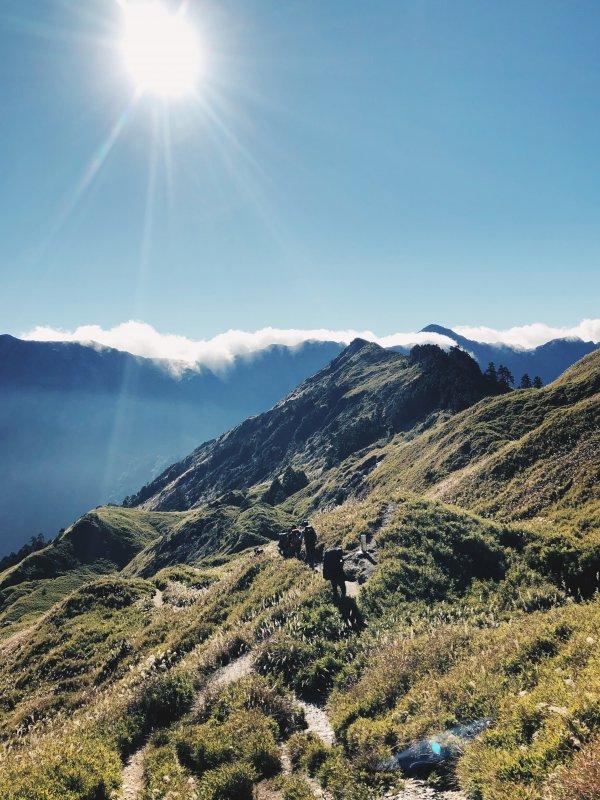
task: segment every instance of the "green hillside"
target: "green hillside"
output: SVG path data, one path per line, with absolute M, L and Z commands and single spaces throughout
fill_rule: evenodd
M 505 519 L 529 519 L 566 509 L 574 510 L 597 503 L 600 458 L 600 353 L 595 352 L 584 359 L 556 382 L 541 390 L 521 390 L 479 403 L 413 440 L 395 448 L 383 466 L 371 476 L 373 483 L 401 478 L 403 484 L 416 491 L 470 508 L 488 516 Z
M 94 509 L 52 543 L 0 576 L 0 797 L 4 800 L 247 800 L 372 799 L 419 800 L 592 800 L 600 795 L 600 603 L 597 592 L 600 557 L 598 478 L 598 398 L 600 355 L 592 354 L 549 387 L 498 395 L 466 354 L 419 347 L 407 358 L 359 341 L 273 409 L 199 449 L 128 501 L 130 507 Z M 307 515 L 325 544 L 341 543 L 350 554 L 351 597 L 337 602 L 321 576 L 296 559 L 282 560 L 273 541 L 279 532 Z M 488 728 L 428 775 L 406 779 L 381 767 L 416 741 L 485 719 Z M 370 542 L 372 564 L 358 554 L 361 535 Z

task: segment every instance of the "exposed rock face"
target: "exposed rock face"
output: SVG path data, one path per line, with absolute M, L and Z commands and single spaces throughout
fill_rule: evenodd
M 307 380 L 268 412 L 251 418 L 221 437 L 200 447 L 184 460 L 174 465 L 128 500 L 128 505 L 163 510 L 186 509 L 208 501 L 233 488 L 243 489 L 265 480 L 274 481 L 286 467 L 306 468 L 309 474 L 337 464 L 349 455 L 397 432 L 408 429 L 436 412 L 461 410 L 495 391 L 483 377 L 476 363 L 464 352 L 454 349 L 447 353 L 434 346 L 416 347 L 408 358 L 357 338 L 325 368 Z M 281 492 L 276 484 L 271 491 L 275 500 L 289 492 L 280 480 Z

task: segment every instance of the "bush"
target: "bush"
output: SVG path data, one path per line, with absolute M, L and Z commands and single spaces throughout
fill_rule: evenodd
M 148 592 L 149 585 L 140 580 L 135 581 L 116 578 L 105 578 L 89 584 L 80 589 L 68 598 L 63 603 L 51 617 L 59 624 L 62 620 L 78 616 L 97 608 L 116 610 L 124 608 L 133 604 Z
M 120 786 L 122 767 L 118 753 L 104 740 L 98 737 L 85 739 L 81 738 L 50 742 L 37 752 L 34 763 L 29 757 L 20 758 L 19 754 L 4 761 L 0 775 L 0 797 L 4 800 L 110 800 L 112 793 Z
M 312 777 L 327 758 L 328 750 L 319 737 L 312 733 L 299 732 L 292 735 L 288 741 L 288 750 L 292 764 L 294 769 L 305 769 Z
M 158 797 L 162 797 L 167 783 L 169 788 L 170 796 L 176 797 L 175 792 L 181 797 L 187 797 L 189 788 L 187 775 L 179 763 L 175 749 L 168 743 L 157 743 L 147 749 L 144 760 L 144 766 L 145 788 L 141 800 L 154 800 Z
M 277 729 L 276 723 L 257 710 L 234 712 L 225 722 L 221 723 L 215 719 L 183 730 L 177 742 L 177 750 L 182 762 L 200 775 L 223 765 L 238 762 L 247 764 L 257 776 L 264 778 L 273 776 L 280 768 L 279 751 L 275 737 Z
M 206 773 L 201 779 L 198 792 L 200 800 L 252 800 L 253 786 L 256 777 L 251 767 L 246 764 L 231 765 L 227 764 Z
M 359 773 L 344 756 L 341 748 L 333 748 L 328 757 L 318 771 L 318 777 L 321 783 L 330 793 L 334 800 L 369 800 L 371 793 L 363 782 Z
M 306 780 L 298 776 L 290 776 L 282 779 L 281 786 L 282 796 L 283 800 L 314 800 L 315 796 Z
M 380 762 L 391 756 L 390 744 L 393 744 L 395 739 L 389 723 L 385 720 L 359 719 L 348 728 L 346 735 L 346 740 L 349 754 L 353 757 L 353 761 L 360 769 L 375 770 Z
M 571 763 L 561 768 L 550 785 L 547 796 L 548 800 L 596 800 L 600 795 L 600 736 L 585 745 L 581 751 L 576 754 Z
M 147 729 L 165 726 L 179 718 L 191 708 L 194 698 L 194 688 L 190 677 L 184 673 L 174 673 L 165 675 L 153 680 L 146 689 L 138 704 L 139 711 L 143 717 Z
M 215 722 L 212 720 L 199 726 L 193 726 L 183 729 L 177 740 L 177 751 L 181 762 L 199 774 L 234 760 L 235 754 L 235 748 L 234 739 Z
M 205 714 L 211 715 L 217 719 L 223 721 L 236 711 L 256 709 L 275 720 L 280 736 L 285 737 L 303 725 L 303 713 L 300 707 L 295 704 L 291 698 L 269 684 L 261 675 L 251 675 L 236 682 L 225 688 L 218 695 L 206 697 Z
M 216 581 L 216 577 L 207 573 L 185 564 L 180 564 L 175 566 L 163 568 L 152 578 L 152 582 L 159 590 L 165 590 L 170 582 L 176 582 L 181 583 L 190 588 L 200 590 L 206 588 Z

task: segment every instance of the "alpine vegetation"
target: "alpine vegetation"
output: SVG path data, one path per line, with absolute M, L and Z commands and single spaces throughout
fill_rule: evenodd
M 48 543 L 38 539 L 5 565 L 0 577 L 0 762 L 0 796 L 5 800 L 299 800 L 322 797 L 344 800 L 437 798 L 441 800 L 590 800 L 600 794 L 597 760 L 600 731 L 600 599 L 600 497 L 598 493 L 600 354 L 594 351 L 548 386 L 518 388 L 489 377 L 465 351 L 420 344 L 404 355 L 358 339 L 271 408 L 197 448 L 118 505 L 94 508 Z

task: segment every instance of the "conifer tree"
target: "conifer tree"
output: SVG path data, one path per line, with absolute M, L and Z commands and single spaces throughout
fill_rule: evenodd
M 520 388 L 523 389 L 528 389 L 532 387 L 532 382 L 530 377 L 526 372 L 522 377 L 520 381 Z
M 498 377 L 496 369 L 494 362 L 490 361 L 487 368 L 484 373 L 484 375 L 488 380 L 494 384 L 498 382 Z
M 508 390 L 514 383 L 514 377 L 508 368 L 504 365 L 499 365 L 497 371 L 498 381 L 502 387 Z
M 543 383 L 541 378 L 539 376 L 535 376 L 533 382 L 533 387 L 537 389 L 539 389 L 543 387 Z

